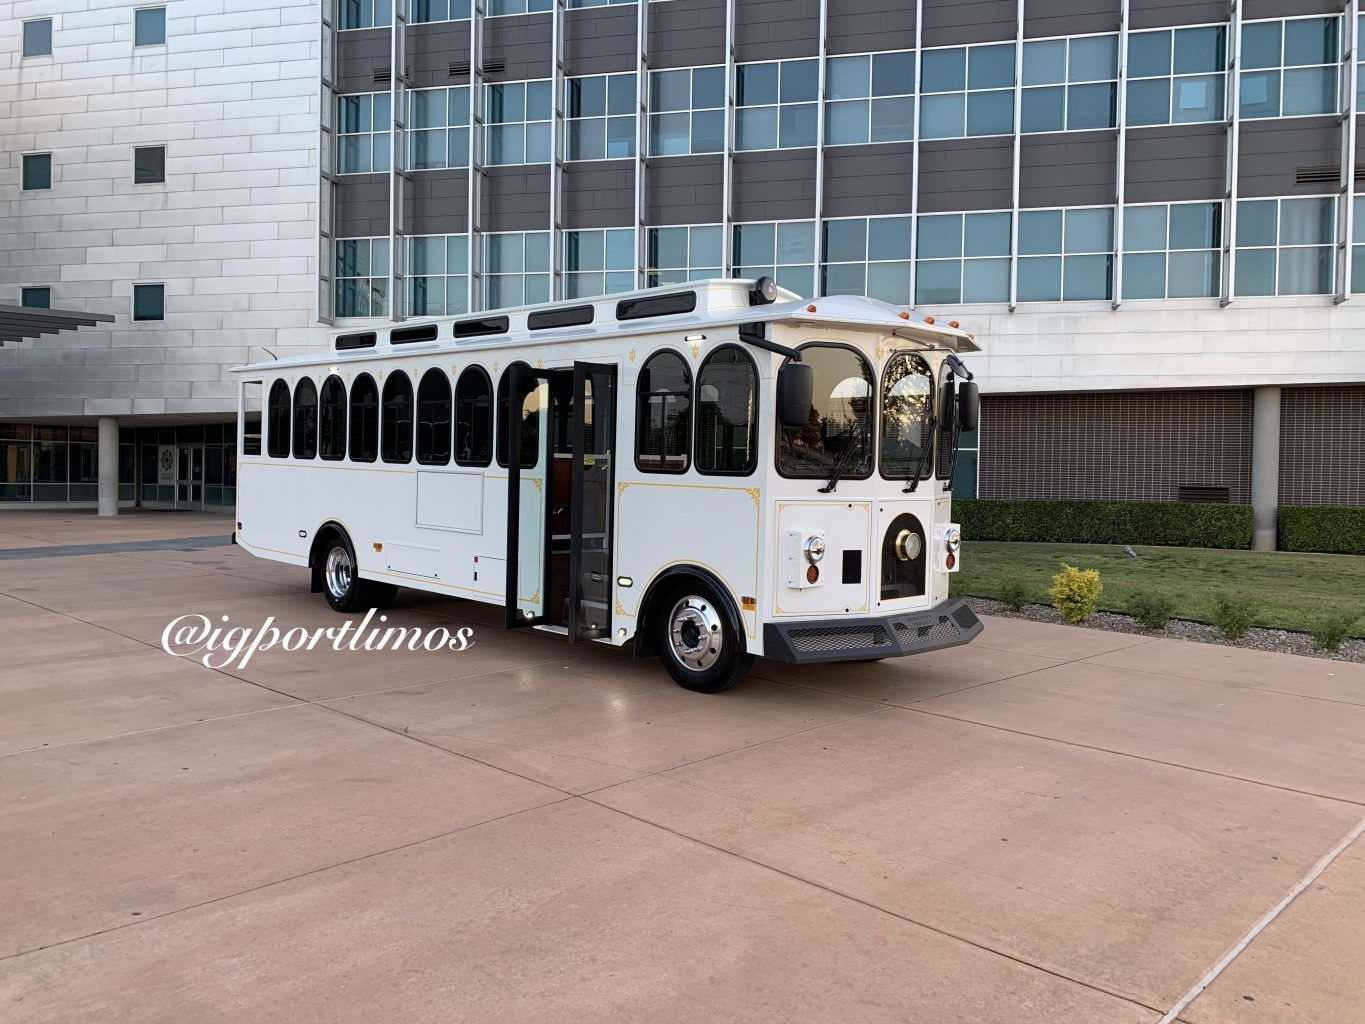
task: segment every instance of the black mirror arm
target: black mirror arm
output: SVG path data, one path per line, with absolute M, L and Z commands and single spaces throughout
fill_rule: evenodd
M 961 359 L 954 353 L 945 353 L 945 360 L 955 374 L 964 378 L 969 381 L 973 379 L 973 375 L 967 368 Z

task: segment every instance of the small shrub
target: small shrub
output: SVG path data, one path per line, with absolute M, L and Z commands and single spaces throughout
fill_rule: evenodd
M 1219 595 L 1215 602 L 1213 621 L 1217 629 L 1227 638 L 1235 641 L 1241 638 L 1254 623 L 1259 608 L 1254 602 L 1242 598 Z
M 1130 615 L 1145 627 L 1154 630 L 1164 629 L 1175 612 L 1174 602 L 1163 595 L 1145 592 L 1139 592 L 1132 595 L 1127 602 L 1127 609 Z
M 1358 614 L 1338 613 L 1319 619 L 1310 626 L 1310 633 L 1316 643 L 1324 650 L 1334 652 L 1352 635 L 1352 629 L 1360 617 Z
M 1021 611 L 1026 605 L 1037 602 L 1038 596 L 1032 588 L 1018 580 L 1008 580 L 1000 587 L 999 600 L 1013 611 Z
M 1065 621 L 1073 623 L 1079 622 L 1094 614 L 1098 598 L 1102 590 L 1102 583 L 1099 572 L 1093 569 L 1083 570 L 1071 566 L 1063 562 L 1061 571 L 1054 576 L 1050 593 L 1053 603 Z

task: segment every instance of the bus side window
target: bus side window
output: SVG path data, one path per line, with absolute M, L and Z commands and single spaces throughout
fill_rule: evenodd
M 407 374 L 400 370 L 394 370 L 385 382 L 383 389 L 381 427 L 381 456 L 383 461 L 391 463 L 406 463 L 411 461 L 413 445 L 413 391 L 411 381 Z
M 311 378 L 303 377 L 296 384 L 294 394 L 293 421 L 293 456 L 297 459 L 314 459 L 317 453 L 317 410 L 318 398 L 316 388 Z
M 434 368 L 428 370 L 420 380 L 417 393 L 417 433 L 416 456 L 419 463 L 429 465 L 445 465 L 450 461 L 451 447 L 451 390 L 448 376 L 443 370 Z
M 688 469 L 690 459 L 691 423 L 691 374 L 684 359 L 675 351 L 663 350 L 650 357 L 641 369 L 637 381 L 637 435 L 636 465 L 642 472 L 683 473 Z
M 539 391 L 533 382 L 528 390 L 517 396 L 516 405 L 520 412 L 518 419 L 522 428 L 521 445 L 521 468 L 530 468 L 537 464 L 540 445 L 539 430 Z M 498 427 L 496 441 L 498 465 L 507 467 L 509 446 L 506 428 L 511 374 L 514 366 L 529 367 L 524 361 L 509 365 L 500 378 L 497 397 Z
M 367 373 L 358 375 L 350 391 L 349 455 L 352 462 L 374 462 L 378 455 L 379 424 L 378 407 L 378 390 L 374 379 Z
M 758 420 L 758 374 L 752 359 L 739 347 L 731 345 L 718 348 L 707 357 L 697 375 L 697 418 L 695 456 L 698 471 L 705 474 L 724 475 L 750 475 L 756 466 L 756 428 Z
M 290 390 L 288 384 L 280 378 L 272 385 L 268 402 L 268 456 L 275 458 L 287 458 L 290 453 L 290 429 L 291 409 Z
M 325 380 L 320 393 L 319 416 L 319 454 L 323 460 L 342 460 L 346 453 L 346 394 L 345 387 L 340 377 L 334 374 Z
M 480 366 L 470 366 L 461 373 L 456 386 L 455 457 L 458 464 L 464 466 L 488 466 L 491 460 L 493 428 L 493 407 L 491 382 L 487 373 Z

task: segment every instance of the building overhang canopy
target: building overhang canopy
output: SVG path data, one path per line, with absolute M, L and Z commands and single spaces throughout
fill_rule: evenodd
M 95 326 L 101 323 L 111 323 L 115 321 L 114 315 L 107 314 L 7 305 L 0 304 L 0 344 L 36 339 L 46 335 L 76 330 L 83 326 Z

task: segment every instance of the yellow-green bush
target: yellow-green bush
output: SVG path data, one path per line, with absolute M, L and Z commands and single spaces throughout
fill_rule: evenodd
M 1075 623 L 1083 620 L 1096 612 L 1096 604 L 1103 587 L 1098 569 L 1082 570 L 1063 562 L 1061 571 L 1055 575 L 1049 592 L 1057 609 L 1065 621 Z

